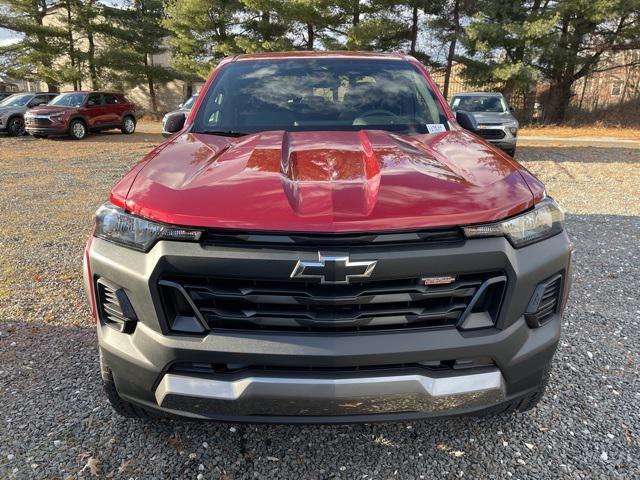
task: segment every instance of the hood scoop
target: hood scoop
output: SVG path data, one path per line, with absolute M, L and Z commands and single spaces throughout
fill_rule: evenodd
M 321 136 L 306 135 L 304 141 L 296 140 L 294 135 L 284 132 L 282 138 L 280 169 L 282 188 L 292 209 L 300 216 L 317 216 L 329 211 L 341 217 L 370 215 L 375 206 L 380 186 L 381 168 L 365 131 L 360 131 L 347 135 L 352 137 L 350 141 L 327 144 L 323 142 Z M 353 142 L 353 135 L 358 141 Z

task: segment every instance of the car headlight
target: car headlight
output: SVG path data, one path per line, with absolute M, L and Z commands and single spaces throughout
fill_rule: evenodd
M 508 129 L 511 134 L 515 136 L 517 133 L 519 126 L 518 122 L 516 121 L 512 122 L 510 122 L 504 125 L 508 128 Z
M 523 214 L 501 222 L 462 227 L 467 238 L 505 236 L 515 248 L 519 248 L 537 242 L 555 235 L 563 231 L 564 227 L 564 212 L 552 198 L 547 198 L 536 205 L 534 209 Z
M 149 251 L 154 244 L 159 240 L 192 241 L 198 241 L 202 234 L 202 230 L 185 228 L 157 223 L 128 213 L 107 201 L 97 211 L 95 215 L 95 236 L 123 246 L 144 252 Z
M 58 114 L 54 115 L 51 115 L 50 118 L 51 120 L 58 121 L 62 121 L 64 118 L 64 114 Z

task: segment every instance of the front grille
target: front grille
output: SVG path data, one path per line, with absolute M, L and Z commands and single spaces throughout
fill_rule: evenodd
M 456 275 L 453 283 L 445 285 L 425 285 L 421 278 L 412 278 L 388 280 L 371 280 L 345 285 L 322 284 L 298 279 L 264 280 L 206 277 L 170 276 L 163 277 L 159 286 L 166 312 L 176 312 L 166 316 L 189 315 L 184 310 L 192 307 L 209 328 L 215 330 L 238 330 L 316 332 L 345 332 L 420 328 L 451 327 L 457 325 L 464 316 L 482 308 L 495 322 L 507 278 L 498 273 Z M 497 282 L 501 288 L 480 288 L 486 282 Z
M 203 240 L 204 245 L 227 246 L 260 247 L 277 248 L 282 247 L 290 249 L 294 246 L 301 250 L 308 249 L 319 249 L 335 247 L 372 247 L 415 244 L 423 244 L 431 246 L 441 244 L 450 244 L 464 241 L 464 237 L 460 228 L 446 228 L 417 231 L 389 233 L 387 232 L 360 234 L 346 234 L 300 233 L 295 234 L 239 232 L 216 230 L 210 230 L 205 233 Z
M 51 125 L 51 120 L 46 118 L 29 118 L 26 120 L 26 124 L 30 126 L 32 125 L 35 126 L 47 126 Z
M 331 366 L 271 365 L 260 365 L 191 362 L 181 362 L 175 363 L 168 369 L 168 373 L 173 373 L 185 375 L 242 375 L 275 373 L 300 374 L 343 374 L 367 372 L 375 373 L 381 371 L 396 370 L 400 371 L 413 370 L 442 371 L 451 371 L 495 367 L 495 363 L 490 357 L 474 357 L 462 359 L 428 361 L 417 363 L 408 363 L 381 365 Z
M 501 139 L 505 137 L 505 133 L 503 130 L 499 129 L 478 129 L 476 133 L 480 136 L 485 139 Z

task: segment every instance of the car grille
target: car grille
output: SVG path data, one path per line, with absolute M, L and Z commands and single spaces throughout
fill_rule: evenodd
M 47 126 L 51 125 L 51 120 L 46 118 L 27 118 L 25 122 L 27 126 Z
M 401 245 L 423 244 L 428 245 L 449 244 L 465 241 L 461 228 L 445 228 L 406 232 L 354 234 L 344 234 L 300 233 L 296 234 L 236 232 L 210 230 L 205 233 L 202 244 L 210 246 L 228 246 L 226 245 L 249 247 L 285 248 L 290 249 L 294 246 L 301 250 L 307 249 L 316 250 L 335 247 L 371 247 Z
M 485 139 L 501 139 L 505 137 L 505 133 L 503 130 L 499 129 L 480 129 L 476 131 L 478 135 Z
M 159 287 L 169 322 L 174 318 L 196 314 L 211 330 L 248 330 L 312 332 L 348 332 L 443 327 L 452 327 L 458 324 L 466 312 L 471 313 L 470 305 L 485 309 L 495 322 L 507 278 L 498 273 L 457 275 L 451 284 L 426 286 L 421 278 L 411 278 L 387 280 L 371 280 L 345 285 L 331 285 L 297 279 L 265 280 L 207 277 L 167 276 L 161 279 Z M 494 282 L 493 288 L 479 288 L 486 282 Z M 476 296 L 483 296 L 480 302 Z

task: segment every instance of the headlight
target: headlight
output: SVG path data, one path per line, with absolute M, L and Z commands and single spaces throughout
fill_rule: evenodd
M 512 122 L 510 122 L 504 125 L 508 128 L 508 129 L 511 134 L 515 136 L 517 133 L 519 126 L 518 122 L 516 121 Z
M 51 120 L 58 121 L 62 121 L 64 118 L 64 114 L 59 114 L 55 115 L 51 115 L 50 118 Z
M 564 213 L 554 200 L 547 197 L 532 210 L 526 213 L 498 223 L 462 227 L 467 238 L 503 236 L 507 238 L 515 248 L 519 248 L 553 236 L 564 230 Z
M 94 235 L 117 244 L 141 251 L 146 252 L 159 240 L 198 241 L 202 234 L 202 230 L 184 228 L 157 223 L 127 213 L 122 209 L 107 202 L 98 209 L 95 215 L 95 228 Z

